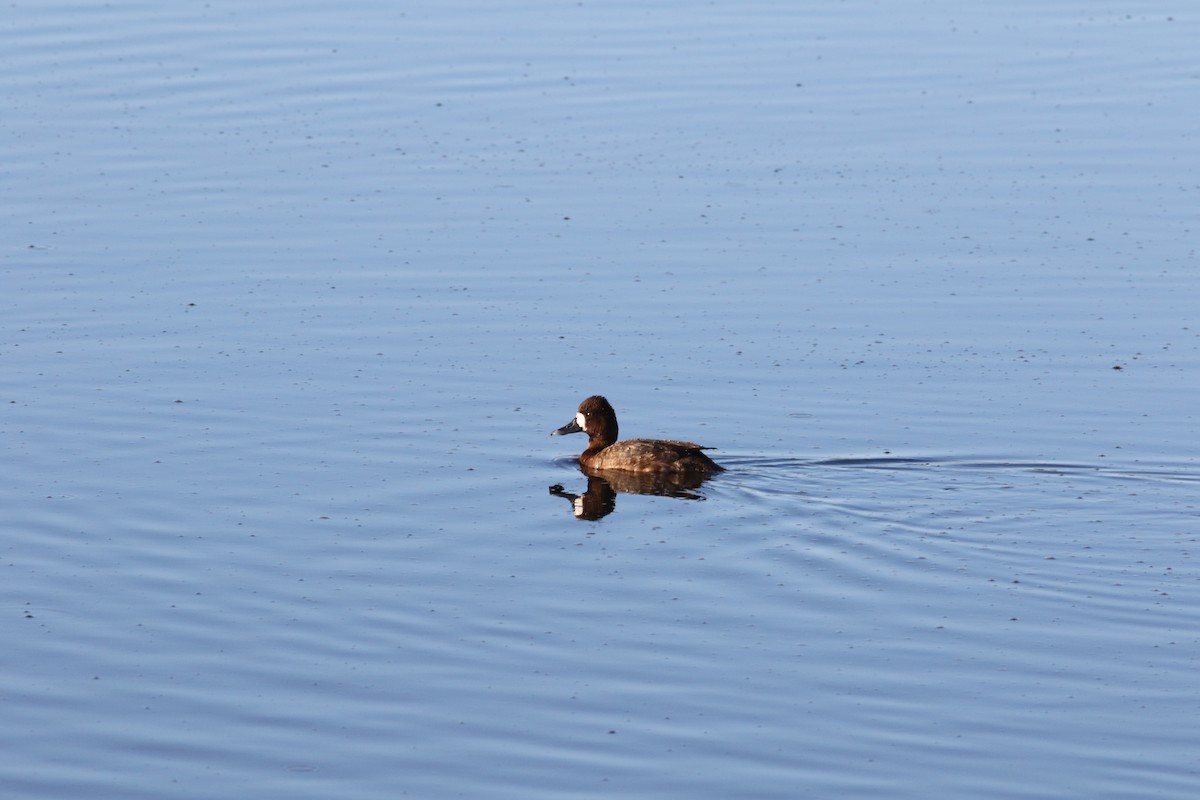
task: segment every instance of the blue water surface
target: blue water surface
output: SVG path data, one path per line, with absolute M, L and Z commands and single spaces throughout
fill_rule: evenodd
M 0 532 L 0 785 L 6 798 L 785 797 L 1188 798 L 1200 787 L 1198 422 L 1196 99 L 1200 18 L 1180 3 L 607 3 L 151 3 L 51 3 L 12 3 L 0 21 L 0 142 L 5 188 L 0 244 Z M 616 490 L 601 499 L 575 462 L 583 437 L 549 438 L 595 392 L 614 402 L 624 435 L 683 438 L 707 444 L 727 470 L 681 497 Z

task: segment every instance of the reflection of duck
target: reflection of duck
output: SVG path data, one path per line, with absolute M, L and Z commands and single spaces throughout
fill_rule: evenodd
M 588 477 L 588 489 L 581 496 L 567 492 L 561 484 L 556 484 L 549 487 L 549 494 L 567 499 L 572 503 L 573 511 L 575 517 L 582 520 L 597 520 L 615 511 L 615 504 L 616 492 L 608 482 L 602 478 L 594 477 Z
M 635 439 L 618 441 L 618 426 L 616 414 L 609 402 L 602 396 L 592 396 L 582 401 L 574 420 L 550 434 L 561 435 L 584 431 L 589 437 L 588 446 L 578 459 L 585 472 L 617 470 L 635 473 L 689 474 L 707 476 L 723 469 L 702 452 L 706 448 L 694 443 L 674 440 Z
M 574 517 L 584 520 L 597 520 L 615 511 L 617 492 L 654 495 L 696 500 L 704 500 L 703 496 L 690 491 L 699 487 L 708 476 L 701 474 L 672 475 L 663 473 L 635 473 L 612 470 L 589 472 L 587 489 L 581 496 L 566 491 L 562 485 L 556 484 L 549 487 L 550 494 L 567 499 L 572 502 Z
M 693 492 L 701 486 L 708 476 L 702 473 L 631 472 L 616 470 L 588 471 L 589 479 L 597 479 L 607 483 L 617 492 L 647 495 L 665 496 L 700 500 L 704 497 Z M 589 491 L 591 487 L 591 480 L 589 480 Z

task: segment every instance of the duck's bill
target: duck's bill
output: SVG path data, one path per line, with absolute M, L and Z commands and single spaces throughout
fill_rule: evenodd
M 577 420 L 572 420 L 571 422 L 551 432 L 551 436 L 563 435 L 580 432 L 583 430 L 579 425 Z

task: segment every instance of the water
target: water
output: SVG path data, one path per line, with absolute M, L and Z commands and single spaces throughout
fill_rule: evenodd
M 1193 797 L 1197 789 L 1198 527 L 1195 170 L 1196 19 L 1172 4 L 842 5 L 744 4 L 254 4 L 15 3 L 0 24 L 4 81 L 0 439 L 4 451 L 0 689 L 0 781 L 7 797 L 783 797 Z M 597 519 L 579 519 L 567 498 L 589 488 L 573 462 L 583 439 L 548 437 L 593 392 L 613 400 L 625 435 L 696 439 L 729 469 L 682 498 L 618 492 Z

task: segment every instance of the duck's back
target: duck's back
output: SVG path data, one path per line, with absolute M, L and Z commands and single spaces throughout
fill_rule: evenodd
M 719 472 L 723 469 L 702 452 L 706 448 L 695 443 L 675 440 L 632 439 L 617 442 L 595 453 L 585 453 L 581 460 L 585 466 L 597 469 L 617 469 L 638 472 L 685 472 L 706 473 Z

